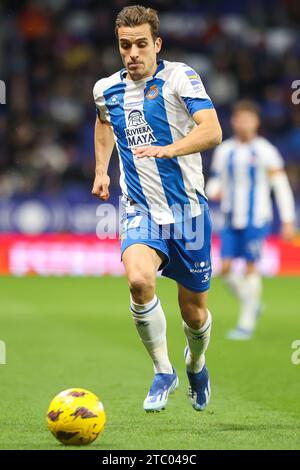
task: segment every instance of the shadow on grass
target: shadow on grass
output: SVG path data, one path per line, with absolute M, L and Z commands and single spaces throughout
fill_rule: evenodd
M 273 425 L 255 424 L 239 424 L 221 423 L 217 423 L 219 424 L 214 424 L 215 428 L 216 428 L 220 431 L 228 432 L 230 431 L 234 432 L 245 431 L 267 431 L 274 430 L 300 431 L 300 426 L 282 424 L 278 423 Z

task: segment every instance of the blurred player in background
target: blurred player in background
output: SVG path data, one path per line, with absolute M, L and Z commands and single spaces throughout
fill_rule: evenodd
M 96 174 L 92 193 L 105 201 L 109 196 L 109 178 L 107 174 L 109 162 L 115 141 L 118 149 L 121 174 L 120 182 L 123 195 L 124 211 L 122 223 L 121 250 L 130 290 L 130 306 L 138 334 L 153 362 L 155 377 L 143 405 L 146 411 L 159 411 L 166 406 L 169 394 L 178 386 L 178 377 L 169 359 L 166 336 L 166 319 L 160 302 L 156 295 L 156 274 L 158 270 L 177 282 L 179 303 L 187 342 L 185 356 L 192 405 L 195 410 L 202 410 L 207 406 L 210 395 L 209 377 L 204 354 L 208 346 L 211 327 L 211 316 L 207 308 L 207 293 L 210 284 L 211 270 L 210 252 L 211 240 L 211 226 L 205 194 L 200 152 L 221 142 L 221 130 L 215 110 L 197 73 L 187 65 L 156 59 L 162 43 L 159 33 L 159 20 L 154 10 L 140 6 L 125 7 L 117 16 L 116 29 L 120 52 L 125 68 L 109 77 L 99 80 L 94 87 L 94 96 L 98 114 L 95 129 Z M 201 220 L 204 237 L 202 246 L 190 250 L 185 246 L 188 238 L 184 228 L 182 237 L 177 239 L 174 232 L 182 230 L 182 225 L 191 228 L 197 225 Z
M 227 284 L 240 301 L 240 314 L 238 324 L 235 329 L 228 332 L 227 339 L 246 340 L 252 337 L 261 308 L 261 302 L 262 280 L 255 263 L 260 258 L 263 242 L 268 233 L 272 219 L 272 211 L 271 190 L 273 190 L 278 208 L 282 226 L 282 235 L 284 239 L 291 240 L 295 233 L 295 210 L 293 196 L 284 167 L 283 160 L 278 151 L 269 141 L 257 134 L 260 124 L 259 110 L 255 103 L 248 101 L 240 101 L 234 107 L 231 122 L 234 136 L 225 141 L 215 150 L 211 168 L 211 176 L 206 185 L 206 193 L 210 199 L 221 202 L 221 209 L 224 215 L 224 225 L 221 235 L 222 274 Z M 232 272 L 232 259 L 242 257 L 246 262 L 246 270 L 244 276 Z

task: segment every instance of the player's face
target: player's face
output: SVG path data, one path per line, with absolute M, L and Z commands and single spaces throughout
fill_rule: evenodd
M 235 135 L 242 140 L 248 140 L 253 138 L 257 134 L 260 123 L 260 119 L 255 112 L 245 110 L 241 110 L 235 112 L 232 116 L 231 120 L 231 124 Z
M 144 24 L 136 27 L 120 27 L 118 30 L 119 49 L 124 65 L 128 71 L 129 79 L 135 80 L 139 80 L 152 75 L 156 69 L 156 56 L 161 48 L 161 38 L 158 38 L 154 41 L 151 34 L 150 24 Z

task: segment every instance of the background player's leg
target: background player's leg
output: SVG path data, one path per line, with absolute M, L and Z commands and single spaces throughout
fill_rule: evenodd
M 254 262 L 247 262 L 246 267 L 246 272 L 243 280 L 241 296 L 241 311 L 239 320 L 238 324 L 238 328 L 252 333 L 255 328 L 257 319 L 261 306 L 261 300 L 262 282 L 260 274 L 257 270 Z
M 222 263 L 221 274 L 224 281 L 226 285 L 230 290 L 236 297 L 240 298 L 241 292 L 241 284 L 243 276 L 232 271 L 232 260 L 237 257 L 241 255 L 241 243 L 242 239 L 243 231 L 235 229 L 227 225 L 221 232 L 221 253 Z
M 240 299 L 241 297 L 241 289 L 243 278 L 241 274 L 233 272 L 232 269 L 232 258 L 226 258 L 222 260 L 222 262 L 221 275 L 224 280 L 225 283 L 233 294 Z
M 240 301 L 240 313 L 237 328 L 230 330 L 227 334 L 227 339 L 240 340 L 246 340 L 251 338 L 256 326 L 257 320 L 261 310 L 261 296 L 262 284 L 261 277 L 256 268 L 256 263 L 248 261 L 246 264 L 246 272 L 240 279 L 237 290 L 237 294 Z
M 173 369 L 168 356 L 166 334 L 166 321 L 164 313 L 159 300 L 155 295 L 156 281 L 156 274 L 159 267 L 163 260 L 163 255 L 159 254 L 152 248 L 144 244 L 135 244 L 128 247 L 123 253 L 122 258 L 126 271 L 131 297 L 131 309 L 136 327 L 141 340 L 153 361 L 155 373 L 162 373 L 173 374 Z
M 201 293 L 193 292 L 178 284 L 178 296 L 179 304 L 183 321 L 183 325 L 188 344 L 188 353 L 186 357 L 186 364 L 189 371 L 193 373 L 197 373 L 201 371 L 205 363 L 205 358 L 204 354 L 207 349 L 210 340 L 211 324 L 212 321 L 210 312 L 207 309 L 207 305 L 208 291 Z

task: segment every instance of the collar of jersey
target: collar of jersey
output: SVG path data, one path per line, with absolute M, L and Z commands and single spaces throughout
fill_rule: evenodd
M 143 79 L 134 81 L 130 80 L 130 82 L 137 83 L 141 82 L 145 82 L 149 80 L 154 78 L 164 67 L 164 63 L 162 59 L 159 59 L 157 62 L 157 67 L 155 73 L 151 76 L 144 78 Z M 128 69 L 124 68 L 120 71 L 120 76 L 122 81 L 126 80 L 127 70 Z

